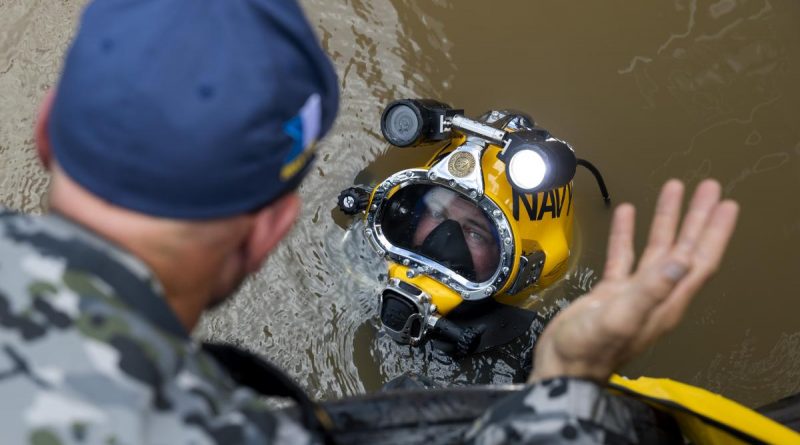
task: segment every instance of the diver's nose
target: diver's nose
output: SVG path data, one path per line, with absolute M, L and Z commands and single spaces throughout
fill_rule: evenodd
M 471 280 L 475 280 L 474 264 L 460 225 L 457 221 L 449 219 L 443 222 L 438 226 L 426 237 L 421 246 L 420 253 L 461 274 Z

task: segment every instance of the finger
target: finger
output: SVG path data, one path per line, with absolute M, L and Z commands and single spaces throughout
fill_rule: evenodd
M 625 290 L 618 293 L 618 297 L 614 300 L 604 323 L 608 335 L 616 334 L 627 335 L 627 345 L 621 355 L 622 359 L 629 358 L 638 353 L 657 338 L 658 333 L 662 332 L 654 321 L 658 319 L 656 315 L 675 288 L 687 274 L 688 269 L 687 262 L 682 262 L 671 258 L 667 258 L 643 271 L 639 271 L 628 282 Z
M 690 203 L 689 208 L 683 222 L 675 247 L 683 254 L 688 255 L 694 248 L 699 237 L 702 232 L 711 213 L 720 198 L 721 190 L 719 183 L 713 180 L 705 180 L 698 186 Z
M 693 269 L 700 269 L 703 273 L 710 274 L 716 272 L 733 233 L 738 218 L 739 208 L 738 204 L 734 201 L 726 200 L 716 206 L 715 207 L 699 239 L 692 256 L 692 263 Z
M 692 272 L 675 289 L 668 299 L 654 316 L 660 319 L 665 330 L 673 329 L 680 321 L 695 295 L 705 283 L 717 270 L 733 233 L 739 213 L 739 207 L 734 201 L 725 201 L 716 206 L 702 235 L 692 258 Z
M 619 279 L 627 277 L 630 273 L 634 261 L 633 238 L 635 219 L 635 209 L 633 205 L 626 203 L 618 206 L 614 213 L 610 232 L 606 263 L 604 273 L 604 279 Z
M 630 291 L 625 293 L 621 299 L 623 303 L 648 316 L 672 294 L 674 290 L 690 271 L 690 264 L 689 257 L 674 252 L 665 258 L 645 269 L 638 271 L 631 281 Z
M 638 351 L 645 345 L 650 343 L 651 339 L 643 335 L 654 314 L 668 298 L 688 272 L 688 260 L 672 256 L 643 271 L 639 271 L 622 286 L 616 293 L 616 297 L 609 304 L 609 309 L 603 318 L 602 323 L 604 330 L 604 336 L 627 342 L 627 353 Z
M 678 180 L 672 179 L 663 186 L 658 200 L 656 206 L 647 245 L 639 264 L 639 268 L 646 267 L 658 258 L 665 254 L 672 246 L 677 228 L 680 215 L 680 211 L 684 188 L 683 184 Z
M 646 329 L 645 336 L 657 336 L 674 328 L 679 323 L 691 302 L 701 287 L 717 270 L 735 228 L 739 210 L 738 205 L 732 201 L 724 201 L 715 207 L 707 225 L 701 236 L 691 260 L 692 265 L 690 273 L 679 283 L 666 301 L 654 311 Z

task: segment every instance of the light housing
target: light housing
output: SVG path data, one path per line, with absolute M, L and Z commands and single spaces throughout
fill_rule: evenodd
M 525 130 L 511 133 L 507 136 L 506 148 L 497 156 L 506 163 L 506 177 L 513 188 L 520 193 L 532 193 L 561 187 L 569 183 L 574 178 L 577 162 L 574 152 L 565 142 L 550 137 L 547 132 L 534 130 L 530 131 Z
M 439 141 L 449 138 L 451 134 L 447 121 L 453 116 L 463 113 L 463 110 L 457 110 L 444 103 L 429 99 L 402 99 L 391 102 L 384 110 L 381 117 L 381 131 L 385 139 L 394 146 L 401 147 L 415 146 L 427 142 Z

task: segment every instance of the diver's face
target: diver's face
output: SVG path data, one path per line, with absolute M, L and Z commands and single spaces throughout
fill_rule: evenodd
M 451 220 L 458 222 L 461 227 L 466 244 L 470 252 L 475 271 L 477 281 L 482 281 L 490 277 L 498 264 L 499 248 L 492 232 L 490 223 L 484 213 L 473 204 L 466 200 L 457 196 L 455 192 L 444 189 L 434 189 L 423 198 L 426 205 L 426 209 L 419 222 L 413 238 L 413 245 L 418 246 L 422 245 L 427 236 L 444 221 Z

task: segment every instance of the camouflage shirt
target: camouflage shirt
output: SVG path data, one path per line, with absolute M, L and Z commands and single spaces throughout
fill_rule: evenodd
M 655 445 L 663 443 L 661 433 L 656 431 L 641 438 L 634 424 L 634 416 L 648 426 L 657 426 L 652 410 L 635 408 L 630 404 L 635 402 L 611 395 L 598 385 L 588 380 L 557 378 L 538 383 L 527 390 L 506 398 L 491 407 L 485 415 L 475 423 L 467 435 L 472 445 L 537 444 L 547 445 L 560 444 L 582 445 L 587 444 L 632 444 L 645 443 Z
M 319 439 L 290 418 L 267 407 L 256 392 L 235 383 L 229 374 L 191 339 L 163 298 L 161 288 L 148 268 L 137 258 L 73 222 L 54 214 L 41 217 L 22 215 L 0 209 L 0 444 L 240 444 L 318 443 Z M 535 386 L 493 407 L 471 430 L 467 439 L 477 444 L 525 443 L 604 443 L 613 438 L 634 442 L 628 413 L 599 386 L 589 382 L 559 379 Z
M 0 444 L 167 444 L 310 443 L 315 439 L 295 422 L 269 409 L 252 390 L 236 385 L 228 374 L 191 339 L 167 304 L 153 275 L 139 259 L 58 215 L 28 216 L 0 210 Z

